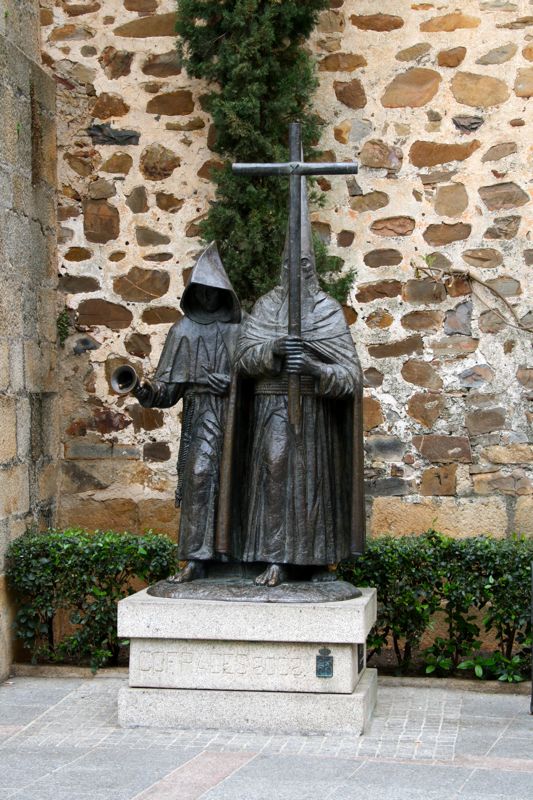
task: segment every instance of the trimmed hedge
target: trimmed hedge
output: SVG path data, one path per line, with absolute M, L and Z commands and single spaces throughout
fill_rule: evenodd
M 135 582 L 154 583 L 177 570 L 177 547 L 167 537 L 149 532 L 142 536 L 97 531 L 92 533 L 79 529 L 39 531 L 30 531 L 9 545 L 7 575 L 10 586 L 19 594 L 21 600 L 14 624 L 16 635 L 31 653 L 33 663 L 39 660 L 88 662 L 94 671 L 107 663 L 117 664 L 121 643 L 117 636 L 117 604 L 120 599 L 136 591 Z M 54 620 L 61 609 L 65 611 L 74 630 L 57 641 L 54 634 Z
M 531 644 L 531 565 L 533 561 L 533 540 L 518 537 L 502 540 L 481 536 L 457 541 L 430 530 L 422 536 L 384 537 L 369 542 L 365 554 L 355 562 L 341 565 L 340 572 L 343 578 L 359 586 L 376 586 L 378 594 L 378 621 L 369 638 L 369 656 L 380 653 L 386 647 L 393 647 L 400 673 L 407 672 L 414 658 L 422 660 L 427 674 L 448 675 L 458 670 L 471 670 L 479 678 L 496 678 L 502 681 L 515 682 L 523 680 L 530 668 Z M 420 650 L 421 639 L 433 630 L 436 622 L 444 622 L 445 636 L 435 636 L 430 646 Z M 484 633 L 497 642 L 497 649 L 489 653 L 478 638 Z

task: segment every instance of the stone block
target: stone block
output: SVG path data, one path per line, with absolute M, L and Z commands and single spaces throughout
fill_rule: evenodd
M 512 529 L 512 531 L 518 534 L 533 537 L 533 496 L 526 496 L 517 498 Z
M 9 462 L 17 456 L 17 429 L 16 398 L 4 396 L 0 397 L 0 462 Z
M 152 596 L 145 589 L 119 602 L 118 609 L 118 635 L 130 639 L 175 639 L 252 642 L 304 642 L 337 644 L 364 643 L 377 615 L 376 589 L 362 588 L 362 597 L 343 601 L 315 603 L 261 603 L 187 599 L 174 600 Z
M 197 727 L 199 718 L 208 728 L 244 731 L 263 731 L 273 733 L 333 733 L 362 734 L 366 728 L 376 701 L 377 687 L 377 671 L 367 668 L 355 690 L 352 694 L 319 694 L 315 693 L 212 690 L 147 689 L 123 687 L 119 694 L 119 722 L 123 727 L 192 728 Z
M 0 344 L 0 392 L 5 392 L 9 385 L 10 380 L 9 359 L 9 343 L 3 340 Z
M 16 514 L 21 514 L 26 513 L 29 509 L 29 492 L 28 467 L 24 463 L 16 466 L 5 468 L 0 473 L 0 483 L 2 490 L 0 493 L 0 519 Z
M 372 537 L 386 534 L 399 535 L 419 534 L 433 528 L 444 534 L 457 538 L 487 534 L 497 537 L 504 537 L 508 530 L 508 522 L 506 504 L 503 498 L 490 497 L 486 498 L 426 498 L 418 500 L 390 497 L 374 499 L 372 508 L 370 530 Z
M 5 575 L 0 575 L 0 683 L 8 677 L 13 656 L 12 629 L 12 624 L 14 616 L 14 609 L 8 591 L 7 583 Z
M 137 504 L 129 498 L 114 498 L 98 499 L 98 497 L 83 497 L 75 495 L 61 497 L 59 515 L 59 524 L 64 527 L 78 526 L 92 530 L 111 530 L 122 531 L 126 530 L 134 532 L 138 530 L 138 517 Z

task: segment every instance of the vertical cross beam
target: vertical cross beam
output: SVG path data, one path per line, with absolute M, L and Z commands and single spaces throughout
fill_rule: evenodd
M 289 179 L 290 202 L 289 211 L 289 294 L 288 334 L 292 336 L 301 336 L 301 187 L 302 178 L 297 174 L 292 173 Z M 301 430 L 301 405 L 300 376 L 296 374 L 288 374 L 288 414 L 289 422 L 297 435 Z M 294 122 L 289 124 L 289 158 L 291 162 L 298 162 L 301 158 L 302 143 L 301 136 L 301 123 Z

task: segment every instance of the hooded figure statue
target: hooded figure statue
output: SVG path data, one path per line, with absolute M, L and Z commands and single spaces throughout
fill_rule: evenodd
M 243 518 L 244 562 L 264 562 L 266 567 L 256 580 L 258 584 L 274 586 L 289 578 L 290 566 L 312 568 L 292 570 L 296 574 L 316 580 L 336 579 L 326 567 L 364 549 L 364 509 L 361 411 L 362 377 L 360 365 L 341 305 L 319 288 L 308 212 L 305 179 L 302 179 L 301 260 L 301 337 L 288 337 L 288 253 L 285 247 L 280 284 L 258 300 L 249 316 L 243 323 L 237 347 L 236 368 L 244 376 L 254 380 L 254 391 L 250 453 L 247 477 L 246 507 Z M 295 432 L 288 420 L 288 373 L 300 374 L 302 431 Z
M 143 407 L 168 408 L 183 400 L 182 428 L 177 469 L 176 505 L 181 508 L 178 556 L 189 563 L 172 580 L 179 583 L 205 575 L 205 562 L 214 558 L 218 551 L 239 558 L 238 545 L 231 541 L 230 492 L 227 482 L 232 473 L 231 467 L 234 421 L 236 405 L 236 380 L 232 378 L 232 363 L 241 320 L 241 308 L 223 266 L 216 245 L 213 241 L 199 257 L 182 296 L 181 305 L 184 317 L 172 326 L 168 334 L 154 378 L 138 387 L 134 393 Z

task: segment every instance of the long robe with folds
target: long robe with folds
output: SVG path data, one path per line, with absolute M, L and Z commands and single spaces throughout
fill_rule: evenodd
M 248 470 L 244 530 L 245 542 L 243 560 L 301 565 L 325 565 L 335 563 L 362 549 L 364 534 L 364 515 L 354 502 L 362 503 L 362 475 L 353 474 L 359 442 L 360 420 L 354 418 L 354 407 L 361 395 L 362 379 L 358 357 L 340 304 L 319 289 L 306 295 L 302 320 L 302 334 L 307 352 L 322 365 L 320 379 L 302 379 L 302 430 L 298 437 L 288 423 L 288 402 L 281 360 L 273 351 L 274 341 L 287 335 L 287 290 L 279 286 L 259 300 L 241 329 L 236 358 L 237 371 L 256 382 Z

